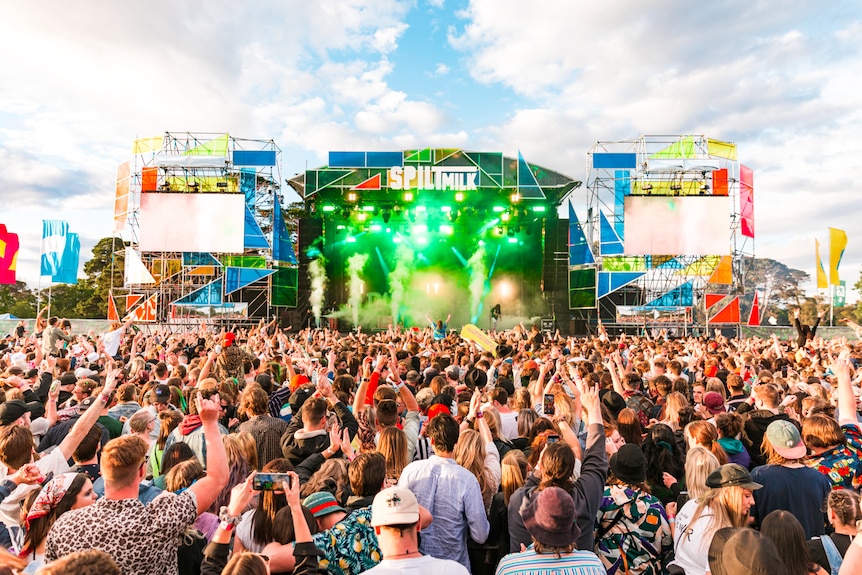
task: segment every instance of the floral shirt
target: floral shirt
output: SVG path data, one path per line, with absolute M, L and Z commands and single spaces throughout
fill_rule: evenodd
M 371 507 L 365 507 L 354 512 L 329 529 L 313 536 L 313 544 L 324 553 L 319 563 L 320 571 L 326 571 L 333 575 L 356 575 L 377 565 L 381 560 L 381 554 L 374 529 L 371 525 Z
M 845 488 L 855 490 L 859 492 L 862 487 L 862 433 L 855 424 L 846 424 L 841 427 L 846 439 L 844 444 L 824 452 L 817 456 L 810 457 L 807 461 L 807 465 L 823 473 L 830 481 L 833 489 Z
M 673 547 L 673 539 L 665 510 L 658 499 L 646 492 L 638 490 L 626 485 L 606 486 L 597 516 L 597 525 L 596 553 L 603 563 L 609 575 L 620 573 L 651 575 L 659 575 L 663 573 L 662 564 L 666 562 Z

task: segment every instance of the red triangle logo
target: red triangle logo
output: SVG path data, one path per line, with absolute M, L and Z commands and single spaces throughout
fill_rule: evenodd
M 760 326 L 760 316 L 759 309 L 758 294 L 755 292 L 751 310 L 748 321 L 748 326 Z
M 740 323 L 740 316 L 739 297 L 735 297 L 724 307 L 711 318 L 709 319 L 709 323 Z
M 705 293 L 705 302 L 706 308 L 710 308 L 721 300 L 726 296 L 722 294 L 715 294 Z
M 381 190 L 381 174 L 378 173 L 370 178 L 353 187 L 352 190 Z
M 108 306 L 107 319 L 109 321 L 119 321 L 119 318 L 114 298 L 112 294 L 109 294 Z

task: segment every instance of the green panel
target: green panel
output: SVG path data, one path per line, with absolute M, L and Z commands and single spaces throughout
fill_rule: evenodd
M 569 299 L 570 309 L 587 308 L 594 308 L 596 305 L 596 296 L 597 274 L 595 269 L 584 269 L 582 270 L 570 270 L 569 275 Z
M 221 156 L 226 156 L 229 142 L 229 134 L 224 134 L 224 135 L 201 144 L 185 152 L 188 155 Z
M 266 260 L 264 256 L 244 255 L 224 255 L 219 259 L 224 267 L 235 267 L 261 269 L 266 269 Z
M 446 166 L 475 166 L 473 160 L 468 157 L 465 152 L 459 150 L 454 153 L 437 161 L 435 165 Z
M 305 175 L 305 180 L 304 191 L 305 195 L 309 195 L 314 193 L 318 191 L 318 183 L 317 170 L 306 170 Z
M 325 170 L 318 170 L 318 189 L 326 187 L 343 178 L 353 173 L 353 170 L 333 169 L 329 169 Z
M 427 148 L 420 150 L 409 150 L 404 152 L 404 162 L 417 164 L 420 163 L 429 164 L 433 162 L 433 152 L 431 148 Z
M 518 183 L 518 163 L 517 159 L 509 159 L 508 161 L 504 161 L 504 166 L 503 181 L 504 187 L 517 187 Z
M 274 306 L 296 307 L 297 303 L 298 268 L 289 268 L 277 267 L 275 272 L 272 276 L 272 299 L 271 304 Z
M 650 158 L 657 159 L 663 158 L 667 159 L 684 158 L 691 158 L 695 157 L 696 153 L 694 138 L 691 136 L 683 138 L 658 152 L 650 156 Z
M 502 187 L 503 177 L 503 157 L 501 153 L 475 153 L 467 153 L 467 155 L 480 169 L 480 185 L 483 187 Z
M 645 258 L 636 256 L 617 256 L 615 257 L 604 257 L 602 260 L 602 267 L 604 271 L 618 272 L 625 271 L 646 271 L 646 263 Z

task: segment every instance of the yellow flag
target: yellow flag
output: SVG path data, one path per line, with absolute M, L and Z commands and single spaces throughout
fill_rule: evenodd
M 826 272 L 825 272 L 820 254 L 820 247 L 819 240 L 815 239 L 816 267 L 817 289 L 824 289 L 828 287 L 828 282 Z
M 830 236 L 830 283 L 833 285 L 840 285 L 839 273 L 838 269 L 847 244 L 847 236 L 844 230 L 833 228 L 829 228 Z
M 491 337 L 476 326 L 472 324 L 467 324 L 462 327 L 461 337 L 465 340 L 474 342 L 482 349 L 486 351 L 490 351 L 495 358 L 497 345 Z

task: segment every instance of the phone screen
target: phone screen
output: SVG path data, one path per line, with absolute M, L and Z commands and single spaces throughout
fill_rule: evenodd
M 547 444 L 551 444 L 556 443 L 559 441 L 559 435 L 549 435 L 547 438 Z
M 544 394 L 543 403 L 543 415 L 554 415 L 555 411 L 554 403 L 555 403 L 553 394 Z
M 291 482 L 290 475 L 286 473 L 258 473 L 254 476 L 252 486 L 255 491 L 268 491 L 279 490 L 283 488 L 282 483 L 284 481 Z

